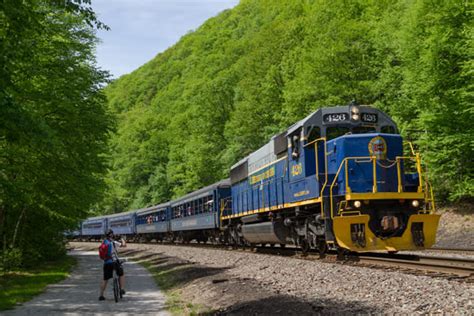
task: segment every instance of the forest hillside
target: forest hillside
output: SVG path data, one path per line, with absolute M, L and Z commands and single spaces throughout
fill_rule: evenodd
M 266 142 L 273 135 L 320 107 L 348 103 L 354 99 L 363 104 L 370 104 L 384 110 L 396 120 L 403 136 L 415 141 L 422 153 L 439 200 L 472 199 L 474 188 L 473 66 L 474 61 L 472 4 L 467 1 L 413 1 L 345 1 L 243 0 L 234 8 L 206 21 L 202 26 L 182 37 L 180 41 L 132 73 L 119 78 L 106 88 L 109 108 L 117 118 L 116 131 L 112 134 L 108 155 L 107 194 L 99 209 L 110 213 L 147 206 L 167 200 L 226 177 L 231 165 Z

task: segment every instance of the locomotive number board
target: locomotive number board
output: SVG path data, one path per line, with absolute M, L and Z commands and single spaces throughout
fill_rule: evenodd
M 326 123 L 331 123 L 344 122 L 349 121 L 349 114 L 345 113 L 330 113 L 332 114 L 327 114 L 323 116 L 323 122 Z M 378 122 L 378 118 L 377 114 L 373 113 L 362 113 L 361 116 L 361 120 L 362 122 L 371 123 L 376 123 Z
M 363 122 L 372 123 L 377 123 L 378 119 L 378 118 L 377 114 L 373 113 L 362 113 L 361 118 L 361 119 Z
M 327 114 L 323 116 L 323 122 L 326 123 L 332 123 L 348 121 L 349 119 L 349 115 L 346 113 L 330 113 L 332 114 Z

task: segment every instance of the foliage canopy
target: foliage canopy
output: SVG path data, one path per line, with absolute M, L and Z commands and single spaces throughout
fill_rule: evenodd
M 103 205 L 110 213 L 157 203 L 197 188 L 227 176 L 229 166 L 267 141 L 271 136 L 320 107 L 347 103 L 354 98 L 361 103 L 372 104 L 389 113 L 398 123 L 404 136 L 414 140 L 423 153 L 439 197 L 454 199 L 472 196 L 474 191 L 473 168 L 474 127 L 471 123 L 473 116 L 473 43 L 472 8 L 468 1 L 416 1 L 259 1 L 245 0 L 233 9 L 224 11 L 181 39 L 178 43 L 132 73 L 113 82 L 106 90 L 110 108 L 118 117 L 118 130 L 112 137 L 111 154 L 109 158 L 108 196 Z

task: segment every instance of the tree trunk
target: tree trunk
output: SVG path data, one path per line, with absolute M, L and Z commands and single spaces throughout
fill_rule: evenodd
M 4 205 L 0 206 L 0 237 L 2 245 L 1 249 L 3 254 L 7 253 L 6 252 L 7 244 L 5 230 L 6 223 L 5 225 L 6 219 L 6 209 Z M 2 267 L 6 266 L 5 265 L 5 255 L 2 255 Z
M 26 212 L 26 208 L 23 208 L 17 221 L 14 232 L 11 245 L 11 248 L 14 248 L 16 241 L 21 221 L 23 218 Z

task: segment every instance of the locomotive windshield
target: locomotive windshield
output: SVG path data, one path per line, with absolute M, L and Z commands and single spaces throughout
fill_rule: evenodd
M 344 127 L 336 126 L 334 127 L 328 127 L 326 130 L 326 136 L 327 140 L 330 140 L 344 135 L 350 132 L 350 128 L 348 127 Z
M 351 134 L 357 134 L 370 133 L 374 133 L 376 132 L 376 128 L 373 126 L 355 126 L 357 127 L 353 127 L 351 132 L 353 133 Z
M 348 134 L 357 134 L 372 133 L 376 133 L 376 128 L 373 126 L 355 126 L 351 128 L 347 127 L 336 126 L 334 127 L 328 127 L 326 130 L 326 134 L 327 140 L 329 140 Z

